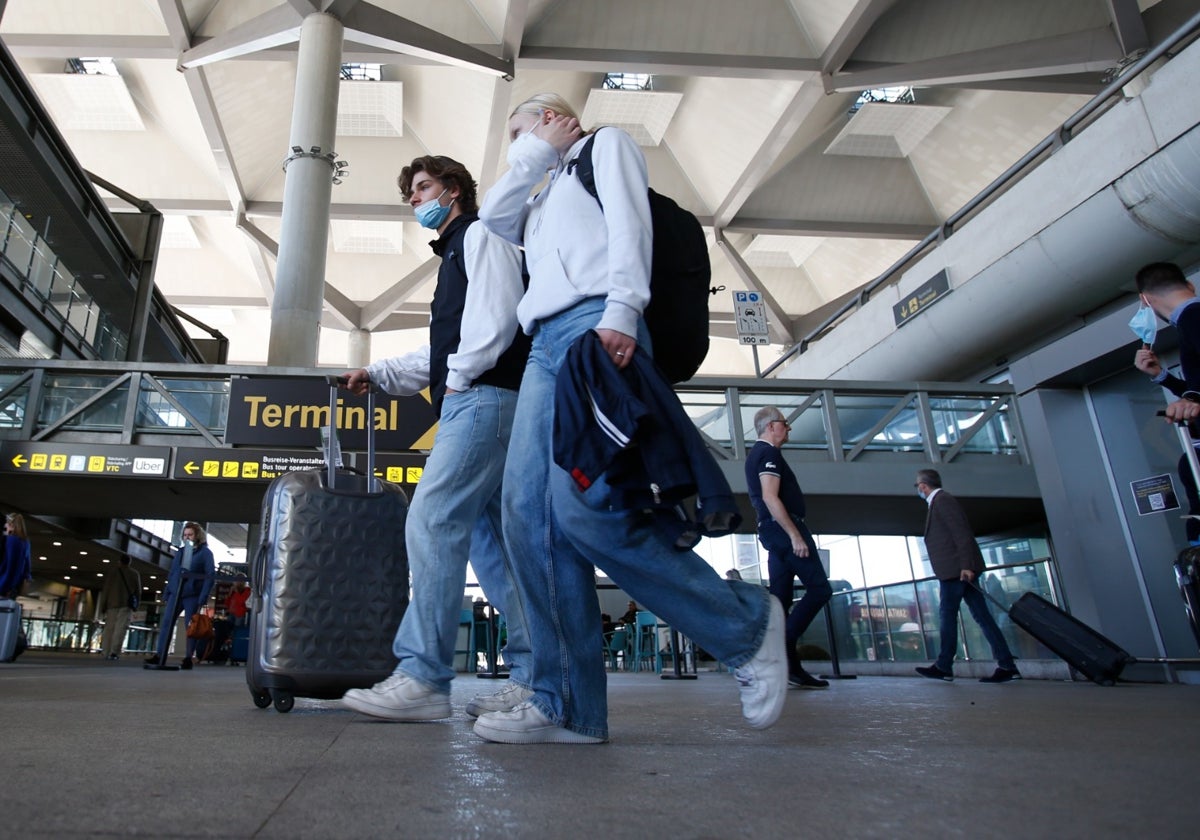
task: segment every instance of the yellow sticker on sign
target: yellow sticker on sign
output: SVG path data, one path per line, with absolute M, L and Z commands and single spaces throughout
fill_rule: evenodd
M 47 466 L 47 460 L 48 456 L 44 453 L 35 453 L 31 455 L 30 462 L 30 470 L 45 470 Z
M 219 473 L 220 462 L 207 460 L 203 462 L 202 469 L 202 475 L 205 477 L 217 477 Z
M 242 465 L 242 478 L 251 479 L 255 479 L 259 477 L 259 464 L 255 462 L 247 462 Z
M 419 483 L 423 473 L 423 468 L 419 467 L 406 467 L 406 483 L 413 484 Z
M 89 456 L 87 463 L 87 472 L 104 472 L 106 460 L 104 456 Z
M 404 478 L 404 468 L 397 466 L 390 466 L 386 468 L 386 480 L 393 483 L 402 483 Z
M 65 471 L 67 464 L 67 455 L 63 454 L 50 454 L 49 469 L 53 471 Z
M 240 463 L 236 461 L 222 461 L 221 476 L 224 478 L 238 478 Z

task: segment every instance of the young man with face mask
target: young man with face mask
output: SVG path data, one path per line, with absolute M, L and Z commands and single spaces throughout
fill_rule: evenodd
M 1145 343 L 1135 354 L 1135 366 L 1180 399 L 1167 404 L 1166 415 L 1169 421 L 1188 421 L 1194 442 L 1198 434 L 1194 422 L 1200 415 L 1200 308 L 1195 289 L 1178 266 L 1171 263 L 1154 263 L 1141 268 L 1136 275 L 1136 283 L 1143 307 L 1129 324 Z M 1153 315 L 1176 326 L 1179 338 L 1179 354 L 1182 379 L 1171 374 L 1162 366 L 1152 347 L 1156 326 Z M 1188 541 L 1194 544 L 1200 543 L 1200 520 L 1193 517 L 1200 515 L 1200 497 L 1185 454 L 1179 461 L 1178 471 L 1189 502 L 1189 516 L 1186 526 Z
M 528 647 L 522 606 L 512 589 L 508 559 L 503 550 L 500 517 L 501 482 L 519 386 L 530 343 L 518 330 L 516 309 L 523 292 L 520 251 L 477 224 L 476 184 L 463 165 L 445 156 L 421 156 L 402 170 L 397 184 L 422 226 L 439 234 L 430 246 L 442 260 L 431 306 L 429 344 L 411 353 L 374 363 L 347 375 L 347 389 L 362 394 L 372 382 L 391 394 L 412 395 L 427 387 L 440 420 L 436 438 L 411 504 L 406 523 L 406 542 L 413 586 L 412 599 L 394 639 L 393 650 L 399 661 L 395 674 L 371 688 L 348 690 L 342 701 L 350 709 L 379 718 L 401 721 L 433 720 L 450 716 L 449 694 L 468 557 L 490 602 L 506 617 L 508 642 L 504 652 L 510 668 L 510 682 L 498 693 L 475 698 L 467 706 L 468 715 L 509 709 L 528 697 Z

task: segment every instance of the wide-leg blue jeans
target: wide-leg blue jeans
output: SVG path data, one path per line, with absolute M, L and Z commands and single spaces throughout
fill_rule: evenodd
M 600 321 L 604 299 L 590 298 L 538 324 L 520 392 L 504 480 L 502 526 L 525 607 L 531 652 L 532 704 L 556 724 L 585 735 L 607 739 L 606 675 L 594 567 L 598 567 L 632 598 L 725 663 L 735 667 L 749 662 L 762 643 L 769 614 L 769 595 L 761 586 L 723 579 L 697 553 L 676 551 L 670 541 L 642 513 L 611 507 L 607 485 L 602 478 L 583 493 L 552 460 L 552 428 L 555 400 L 556 376 L 573 341 Z M 637 353 L 650 345 L 642 334 Z
M 394 639 L 393 650 L 399 661 L 398 670 L 444 693 L 455 675 L 453 660 L 459 627 L 468 558 L 488 599 L 506 618 L 509 639 L 503 655 L 510 666 L 510 679 L 528 685 L 529 646 L 523 607 L 517 595 L 507 555 L 501 541 L 501 484 L 517 398 L 512 390 L 477 384 L 467 391 L 450 394 L 444 400 L 436 438 L 408 512 L 405 537 L 412 580 L 412 599 Z

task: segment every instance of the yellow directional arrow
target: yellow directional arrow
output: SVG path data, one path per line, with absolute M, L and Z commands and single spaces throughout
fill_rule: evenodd
M 196 471 L 199 468 L 194 462 L 190 461 L 184 465 L 185 472 L 189 475 Z
M 12 462 L 17 468 L 21 468 L 28 460 L 23 454 L 18 454 L 13 457 Z

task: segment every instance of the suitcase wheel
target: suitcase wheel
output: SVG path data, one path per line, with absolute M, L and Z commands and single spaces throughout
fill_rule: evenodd
M 290 711 L 294 705 L 294 697 L 290 692 L 282 691 L 276 691 L 272 693 L 274 706 L 277 712 L 286 713 Z
M 252 688 L 251 693 L 254 704 L 257 708 L 264 709 L 271 705 L 272 700 L 269 692 L 265 690 L 256 690 Z

